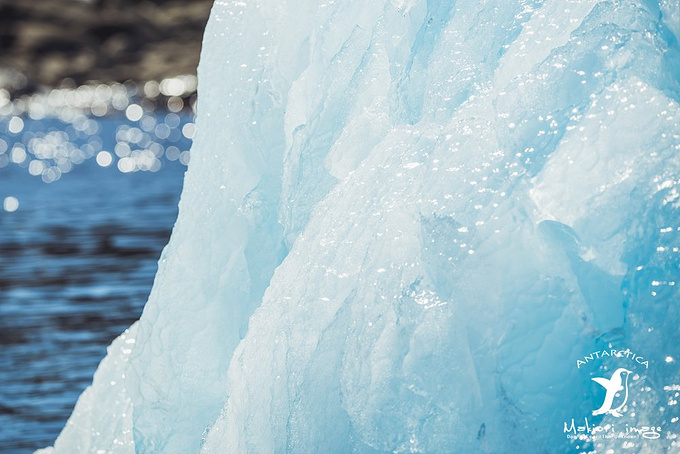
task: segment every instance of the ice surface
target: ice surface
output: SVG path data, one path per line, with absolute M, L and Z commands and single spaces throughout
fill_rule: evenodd
M 680 390 L 680 317 L 676 282 L 680 282 L 680 108 L 680 3 L 676 1 L 356 1 L 216 1 L 207 27 L 199 72 L 199 119 L 177 223 L 162 257 L 154 286 L 139 324 L 114 343 L 54 447 L 54 452 L 279 452 L 571 452 L 575 450 L 655 452 L 679 449 L 672 434 L 680 432 L 676 390 Z M 599 406 L 589 378 L 574 366 L 577 358 L 611 346 L 642 351 L 652 366 L 638 374 L 634 392 L 646 393 L 627 414 L 626 424 L 662 426 L 662 439 L 568 441 L 561 423 Z M 617 422 L 608 414 L 600 424 Z

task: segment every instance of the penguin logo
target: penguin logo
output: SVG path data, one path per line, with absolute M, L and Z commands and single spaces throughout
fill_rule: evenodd
M 623 368 L 618 368 L 612 375 L 610 379 L 599 377 L 592 378 L 592 380 L 604 387 L 606 391 L 604 402 L 600 408 L 592 412 L 593 416 L 605 414 L 610 414 L 617 418 L 623 416 L 620 411 L 626 404 L 628 397 L 628 376 L 632 372 Z M 621 394 L 623 390 L 623 397 Z M 612 408 L 615 404 L 617 406 Z

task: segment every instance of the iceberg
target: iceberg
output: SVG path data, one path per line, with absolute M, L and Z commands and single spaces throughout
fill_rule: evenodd
M 200 66 L 197 131 L 172 238 L 162 254 L 154 285 L 140 320 L 113 343 L 58 439 L 45 453 L 446 452 L 674 452 L 679 448 L 680 272 L 680 2 L 676 0 L 351 1 L 217 0 L 206 29 Z

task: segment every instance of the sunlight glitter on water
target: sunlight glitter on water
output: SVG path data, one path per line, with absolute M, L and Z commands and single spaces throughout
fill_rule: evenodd
M 93 159 L 102 167 L 111 167 L 125 173 L 141 171 L 159 172 L 168 161 L 177 161 L 186 166 L 190 158 L 189 150 L 195 130 L 194 122 L 196 78 L 191 75 L 168 78 L 160 82 L 150 81 L 140 87 L 132 82 L 65 87 L 12 99 L 6 90 L 0 88 L 0 168 L 15 165 L 23 168 L 46 183 L 57 181 L 80 164 Z
M 194 132 L 194 94 L 189 80 L 144 85 L 143 89 L 131 83 L 59 88 L 48 92 L 11 99 L 7 91 L 0 89 L 0 346 L 0 442 L 0 452 L 28 452 L 52 443 L 67 419 L 79 394 L 91 381 L 93 373 L 111 340 L 138 318 L 151 287 L 161 249 L 166 244 L 177 213 L 177 204 Z

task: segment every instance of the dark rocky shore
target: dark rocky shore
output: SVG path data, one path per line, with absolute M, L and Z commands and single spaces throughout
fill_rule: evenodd
M 65 79 L 70 84 L 79 85 L 94 81 L 108 83 L 130 80 L 138 83 L 185 74 L 195 74 L 200 52 L 202 36 L 213 0 L 32 0 L 28 1 L 0 0 L 0 88 L 5 88 L 14 96 L 61 85 Z

